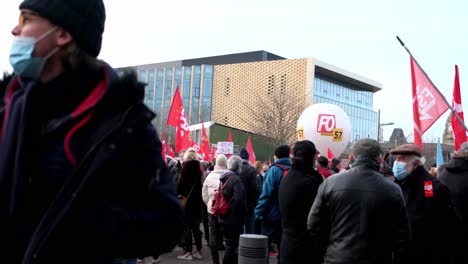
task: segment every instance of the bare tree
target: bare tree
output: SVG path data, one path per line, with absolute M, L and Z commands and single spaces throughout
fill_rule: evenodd
M 296 133 L 297 122 L 301 114 L 308 105 L 309 97 L 305 95 L 302 97 L 294 96 L 294 93 L 286 93 L 284 89 L 271 89 L 267 94 L 263 94 L 259 91 L 253 93 L 254 100 L 249 100 L 249 102 L 243 102 L 244 110 L 249 112 L 249 118 L 243 118 L 241 114 L 238 117 L 250 127 L 251 132 L 267 137 L 270 144 L 276 146 L 283 144 L 291 144 L 297 141 L 297 131 Z

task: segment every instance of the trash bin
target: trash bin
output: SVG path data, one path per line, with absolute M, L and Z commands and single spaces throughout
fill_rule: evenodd
M 268 259 L 268 237 L 263 235 L 249 234 L 241 234 L 239 242 L 239 253 L 238 264 L 266 264 Z

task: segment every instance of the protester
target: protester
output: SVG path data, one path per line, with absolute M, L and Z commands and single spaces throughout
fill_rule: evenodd
M 255 210 L 256 218 L 262 220 L 262 234 L 269 237 L 269 245 L 273 242 L 280 247 L 282 230 L 281 223 L 281 216 L 279 206 L 278 194 L 281 181 L 284 175 L 286 175 L 291 165 L 290 154 L 290 147 L 286 145 L 282 145 L 276 148 L 274 157 L 275 161 L 265 174 L 263 185 L 262 192 Z M 274 253 L 273 256 L 277 256 L 277 253 Z
M 333 175 L 333 173 L 328 167 L 328 160 L 326 157 L 322 156 L 320 156 L 319 158 L 318 156 L 317 163 L 318 167 L 317 168 L 318 171 L 325 179 Z
M 356 158 L 352 169 L 329 178 L 320 187 L 316 199 L 313 205 L 308 218 L 308 226 L 311 235 L 315 242 L 316 247 L 310 249 L 310 252 L 318 251 L 324 258 L 323 263 L 363 263 L 388 264 L 397 262 L 403 255 L 410 236 L 408 228 L 408 220 L 402 193 L 398 186 L 385 179 L 379 172 L 379 165 L 382 161 L 382 149 L 377 141 L 370 139 L 363 139 L 356 142 L 353 147 L 353 152 Z
M 15 74 L 4 79 L 0 87 L 0 239 L 7 248 L 2 251 L 2 263 L 90 263 L 112 263 L 118 259 L 130 259 L 170 251 L 180 238 L 183 220 L 183 213 L 177 200 L 174 183 L 169 174 L 161 153 L 161 142 L 151 122 L 155 115 L 143 104 L 144 84 L 137 82 L 136 72 L 125 72 L 120 76 L 106 63 L 97 59 L 100 52 L 106 15 L 103 0 L 66 1 L 62 0 L 25 0 L 20 5 L 19 24 L 12 30 L 13 42 L 10 52 L 10 61 Z
M 296 142 L 293 148 L 293 153 L 292 166 L 288 173 L 281 181 L 279 192 L 279 202 L 282 221 L 282 237 L 280 249 L 280 262 L 289 264 L 302 263 L 306 260 L 311 263 L 314 259 L 314 252 L 311 251 L 312 245 L 307 229 L 307 217 L 320 185 L 323 181 L 323 177 L 314 168 L 315 159 L 317 151 L 314 144 L 307 140 Z
M 452 199 L 454 203 L 457 214 L 460 218 L 462 226 L 460 231 L 462 239 L 460 243 L 460 248 L 464 249 L 468 248 L 468 142 L 464 142 L 461 146 L 459 151 L 455 152 L 451 160 L 447 162 L 440 173 L 439 179 L 441 183 L 447 186 L 450 191 Z M 468 258 L 465 252 L 457 252 L 457 259 L 455 259 L 454 263 L 468 263 Z
M 226 246 L 225 254 L 223 260 L 223 264 L 238 264 L 238 257 L 239 237 L 243 232 L 243 227 L 247 209 L 247 201 L 244 186 L 239 176 L 242 170 L 242 161 L 240 157 L 236 156 L 231 156 L 228 161 L 227 166 L 229 171 L 223 174 L 220 178 L 221 183 L 224 184 L 223 194 L 226 200 L 229 201 L 229 209 L 226 215 L 220 216 L 219 221 L 223 224 L 224 232 L 224 238 Z
M 257 176 L 257 172 L 254 167 L 249 164 L 249 153 L 245 148 L 241 148 L 239 156 L 242 160 L 242 172 L 240 173 L 240 177 L 244 186 L 246 194 L 247 200 L 247 209 L 244 230 L 246 234 L 251 234 L 255 233 L 255 218 L 254 211 L 261 193 L 261 182 Z
M 331 164 L 330 168 L 329 168 L 333 173 L 334 174 L 339 173 L 341 170 L 341 160 L 337 159 L 338 158 L 333 158 Z
M 184 238 L 184 251 L 182 255 L 178 256 L 178 259 L 190 260 L 194 258 L 200 259 L 203 258 L 202 253 L 202 234 L 200 229 L 200 225 L 202 220 L 202 173 L 200 162 L 197 159 L 197 154 L 195 150 L 190 147 L 184 154 L 184 161 L 182 165 L 181 174 L 178 184 L 178 193 L 180 198 L 186 198 L 187 202 L 185 207 L 186 223 L 186 228 Z M 193 244 L 192 235 L 197 249 L 196 253 L 193 253 Z
M 401 188 L 405 197 L 410 224 L 412 239 L 410 244 L 407 258 L 405 259 L 406 263 L 426 263 L 430 264 L 449 263 L 454 256 L 457 245 L 458 237 L 456 233 L 462 230 L 455 230 L 460 226 L 459 221 L 455 214 L 449 191 L 446 186 L 439 182 L 439 180 L 428 173 L 423 166 L 424 160 L 421 150 L 416 145 L 410 144 L 404 144 L 392 150 L 391 153 L 395 158 L 393 169 L 393 173 L 396 179 L 395 181 Z
M 207 207 L 209 220 L 209 226 L 210 232 L 209 245 L 212 257 L 213 264 L 219 264 L 219 255 L 218 250 L 224 248 L 222 241 L 222 235 L 221 226 L 218 220 L 218 216 L 213 215 L 212 208 L 212 204 L 214 195 L 219 188 L 220 184 L 220 176 L 224 174 L 227 170 L 227 160 L 226 156 L 222 154 L 218 154 L 216 159 L 216 163 L 214 169 L 207 177 L 204 182 L 202 190 L 202 194 L 203 200 Z

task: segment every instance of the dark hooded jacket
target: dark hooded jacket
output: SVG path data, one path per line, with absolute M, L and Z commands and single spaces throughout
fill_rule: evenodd
M 307 164 L 311 168 L 305 168 L 305 165 L 298 162 L 293 162 L 292 166 L 288 173 L 281 181 L 279 192 L 279 202 L 282 221 L 282 236 L 280 252 L 281 263 L 304 263 L 305 258 L 313 264 L 316 259 L 311 252 L 312 246 L 312 242 L 307 231 L 307 218 L 311 207 L 316 197 L 319 186 L 323 181 L 323 177 L 312 166 L 313 162 L 310 160 Z
M 144 84 L 138 83 L 134 73 L 126 73 L 121 77 L 108 65 L 96 72 L 85 67 L 72 71 L 67 71 L 55 79 L 45 84 L 13 77 L 5 78 L 0 84 L 0 240 L 9 245 L 8 250 L 1 252 L 4 263 L 87 263 L 91 259 L 96 263 L 110 263 L 114 257 L 132 258 L 157 254 L 171 250 L 180 238 L 183 227 L 183 213 L 180 207 L 175 190 L 175 183 L 169 173 L 161 155 L 161 143 L 151 121 L 155 115 L 142 103 L 144 95 Z
M 239 176 L 235 173 L 231 171 L 227 171 L 222 175 L 220 177 L 220 183 L 224 184 L 223 194 L 226 200 L 229 201 L 229 208 L 228 212 L 224 215 L 220 217 L 220 222 L 225 224 L 234 225 L 243 225 L 247 210 L 247 199 L 244 186 Z
M 448 188 L 437 179 L 427 172 L 422 166 L 419 166 L 403 180 L 395 180 L 395 183 L 401 186 L 402 191 L 405 198 L 410 225 L 412 239 L 408 247 L 408 252 L 404 263 L 416 263 L 439 264 L 451 263 L 457 251 L 459 238 L 457 232 L 460 232 L 460 227 L 459 220 L 455 213 L 454 208 Z
M 457 214 L 460 218 L 463 232 L 461 232 L 459 247 L 465 250 L 468 248 L 468 154 L 456 154 L 453 159 L 446 163 L 439 176 L 439 180 L 450 190 L 451 195 Z M 457 258 L 462 258 L 456 261 L 456 263 L 468 263 L 468 257 L 463 251 L 457 253 Z

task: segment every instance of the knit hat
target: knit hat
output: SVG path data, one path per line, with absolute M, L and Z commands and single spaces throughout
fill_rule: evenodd
M 216 158 L 216 161 L 214 169 L 217 170 L 227 170 L 227 160 L 226 156 L 222 154 L 218 154 Z
M 102 35 L 104 31 L 105 21 L 106 15 L 103 0 L 24 0 L 19 7 L 21 9 L 27 9 L 36 12 L 41 16 L 49 20 L 53 23 L 63 28 L 70 33 L 80 48 L 87 52 L 92 56 L 97 57 L 101 49 L 102 39 Z
M 247 148 L 241 148 L 240 150 L 239 157 L 244 160 L 249 160 L 249 154 L 247 150 L 245 149 Z
M 281 145 L 275 149 L 274 155 L 279 159 L 284 158 L 288 158 L 290 156 L 291 148 L 287 145 Z

